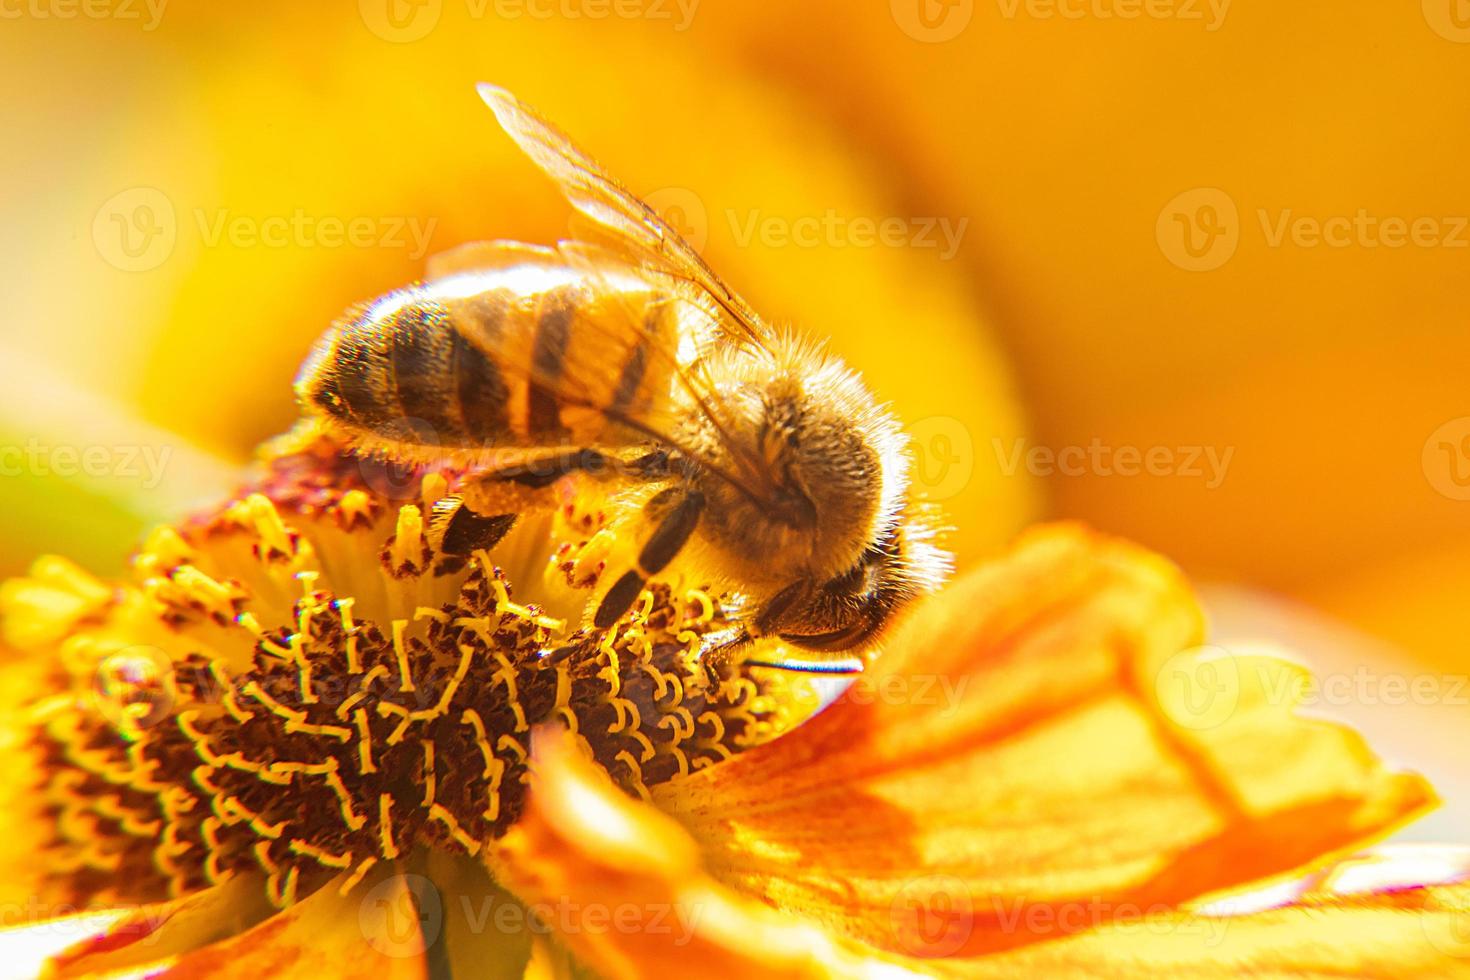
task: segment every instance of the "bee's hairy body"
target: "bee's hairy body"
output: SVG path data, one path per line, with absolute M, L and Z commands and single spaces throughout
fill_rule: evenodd
M 410 463 L 450 463 L 468 470 L 454 500 L 438 504 L 431 530 L 450 555 L 494 546 L 523 512 L 550 504 L 548 490 L 566 479 L 613 481 L 608 528 L 639 548 L 623 572 L 611 568 L 591 623 L 606 629 L 630 608 L 648 580 L 677 559 L 698 568 L 698 579 L 747 595 L 756 610 L 726 649 L 735 650 L 766 634 L 821 654 L 864 649 L 908 599 L 938 586 L 948 559 L 933 547 L 924 508 L 909 497 L 906 443 L 896 421 L 855 374 L 814 345 L 768 327 L 667 224 L 540 116 L 501 90 L 483 85 L 480 92 L 516 143 L 551 177 L 589 225 L 588 234 L 548 248 L 512 242 L 471 243 L 431 260 L 428 280 L 355 309 L 323 335 L 297 380 L 302 408 L 356 450 Z
M 620 450 L 643 446 L 648 438 L 611 417 L 670 427 L 696 458 L 729 465 L 727 437 L 758 447 L 787 472 L 804 463 L 807 498 L 792 501 L 786 513 L 745 497 L 695 463 L 669 475 L 708 499 L 693 552 L 718 581 L 750 588 L 788 581 L 797 573 L 828 579 L 855 563 L 880 516 L 891 520 L 896 494 L 884 501 L 883 480 L 901 466 L 892 445 L 897 437 L 851 373 L 793 338 L 766 354 L 713 354 L 709 368 L 728 400 L 723 435 L 674 383 L 670 366 L 649 352 L 655 337 L 674 338 L 680 302 L 631 277 L 595 277 L 566 266 L 521 263 L 504 268 L 462 272 L 387 295 L 350 313 L 325 334 L 298 381 L 299 396 L 350 446 L 408 462 L 453 461 L 471 467 L 507 459 L 506 448 L 548 453 L 562 448 Z M 645 331 L 619 331 L 634 310 Z M 602 371 L 566 371 L 566 363 L 602 365 Z M 823 497 L 822 514 L 811 512 L 810 494 Z

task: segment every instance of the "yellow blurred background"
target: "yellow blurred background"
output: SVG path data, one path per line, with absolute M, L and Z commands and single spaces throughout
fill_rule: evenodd
M 290 377 L 311 340 L 344 306 L 414 279 L 427 253 L 480 237 L 550 240 L 565 232 L 566 207 L 493 125 L 471 84 L 493 80 L 542 108 L 690 235 L 724 276 L 769 316 L 829 338 L 913 426 L 921 485 L 949 508 L 963 565 L 1040 516 L 1077 516 L 1163 551 L 1212 588 L 1228 631 L 1315 638 L 1379 665 L 1453 682 L 1470 670 L 1470 295 L 1470 12 L 1464 0 L 1301 0 L 805 0 L 377 0 L 229 5 L 174 0 L 5 0 L 0 6 L 5 314 L 0 330 L 0 444 L 34 450 L 0 480 L 0 570 L 14 574 L 41 550 L 62 550 L 103 571 L 120 564 L 142 524 L 215 491 L 257 442 L 291 423 Z M 1393 730 L 1470 714 L 1470 689 L 1395 716 Z M 91 473 L 54 449 L 104 446 Z M 158 478 L 136 458 L 125 473 L 124 447 L 152 446 Z

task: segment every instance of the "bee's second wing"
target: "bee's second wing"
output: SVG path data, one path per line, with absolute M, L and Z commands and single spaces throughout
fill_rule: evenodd
M 715 274 L 687 241 L 663 220 L 655 211 L 610 175 L 558 128 L 503 89 L 484 83 L 477 87 L 480 95 L 495 113 L 501 125 L 523 151 L 554 180 L 567 200 L 593 224 L 600 244 L 621 254 L 628 264 L 643 268 L 647 274 L 666 278 L 688 301 L 719 311 L 720 326 L 732 341 L 764 346 L 770 332 L 748 303 Z

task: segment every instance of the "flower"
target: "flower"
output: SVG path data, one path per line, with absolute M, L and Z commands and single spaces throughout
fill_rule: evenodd
M 642 976 L 692 963 L 716 976 L 1016 975 L 1169 969 L 1209 976 L 1247 967 L 1281 973 L 1431 971 L 1470 974 L 1468 858 L 1448 850 L 1348 862 L 1265 896 L 1221 900 L 1221 891 L 1321 868 L 1429 806 L 1433 795 L 1418 777 L 1387 771 L 1349 730 L 1297 717 L 1274 695 L 1297 668 L 1263 658 L 1201 673 L 1201 618 L 1176 570 L 1159 558 L 1072 525 L 1040 528 L 918 609 L 898 628 L 875 665 L 823 712 L 801 678 L 763 668 L 711 670 L 698 653 L 743 613 L 736 597 L 710 595 L 690 581 L 658 580 L 619 624 L 555 644 L 610 551 L 595 498 L 571 498 L 547 521 L 526 520 L 494 550 L 465 560 L 439 554 L 423 515 L 454 486 L 452 470 L 401 470 L 301 439 L 270 450 L 249 487 L 223 507 L 149 536 L 126 583 L 104 583 L 56 558 L 0 591 L 8 643 L 25 654 L 6 663 L 6 704 L 25 698 L 24 724 L 7 726 L 6 831 L 0 853 L 12 928 L 0 935 L 8 960 L 71 975 L 130 972 L 134 975 L 563 975 L 586 966 L 608 976 Z M 1415 877 L 1373 891 L 1407 864 Z

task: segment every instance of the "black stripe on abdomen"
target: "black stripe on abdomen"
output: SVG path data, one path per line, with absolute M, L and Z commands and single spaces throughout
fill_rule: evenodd
M 613 412 L 622 412 L 627 410 L 632 404 L 646 373 L 647 365 L 647 338 L 640 337 L 623 366 L 609 408 Z
M 426 422 L 441 440 L 450 441 L 459 436 L 460 420 L 454 417 L 446 398 L 452 379 L 450 330 L 446 310 L 435 302 L 406 305 L 395 314 L 389 333 L 389 351 L 397 397 L 405 420 Z
M 460 331 L 452 331 L 452 376 L 454 380 L 454 392 L 460 407 L 467 443 L 471 445 L 488 445 L 504 441 L 510 429 L 508 411 L 509 391 L 499 368 L 491 356 L 478 349 Z
M 562 290 L 555 290 L 545 296 L 538 311 L 532 350 L 532 380 L 528 390 L 527 421 L 527 435 L 531 440 L 548 443 L 558 441 L 566 434 L 561 418 L 556 391 L 562 372 L 569 342 L 574 311 L 573 296 Z
M 355 321 L 343 327 L 337 334 L 329 387 L 338 398 L 346 421 L 366 429 L 380 430 L 398 418 L 398 403 L 392 392 L 392 367 L 377 331 L 373 325 Z

